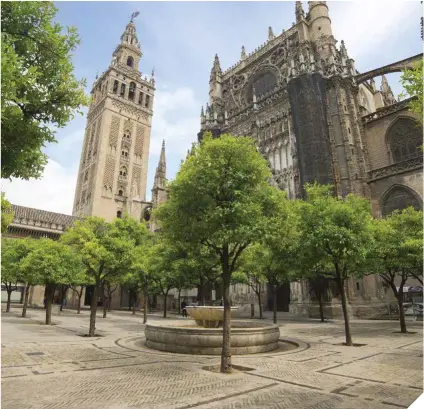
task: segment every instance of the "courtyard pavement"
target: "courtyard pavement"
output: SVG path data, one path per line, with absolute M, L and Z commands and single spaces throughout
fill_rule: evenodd
M 315 320 L 295 320 L 284 315 L 279 323 L 281 339 L 298 340 L 299 348 L 258 355 L 233 356 L 233 364 L 254 369 L 228 375 L 207 371 L 204 367 L 220 364 L 220 357 L 182 355 L 156 352 L 145 347 L 141 312 L 134 316 L 128 311 L 111 312 L 105 320 L 98 313 L 97 324 L 98 336 L 92 338 L 84 337 L 88 330 L 89 311 L 82 311 L 80 316 L 70 309 L 53 317 L 53 326 L 43 326 L 44 310 L 29 309 L 27 318 L 20 318 L 21 309 L 13 308 L 9 314 L 3 312 L 1 321 L 2 409 L 52 409 L 69 408 L 88 409 L 173 408 L 177 409 L 200 408 L 228 409 L 232 408 L 343 409 L 383 409 L 406 408 L 422 393 L 423 371 L 422 322 L 408 321 L 408 329 L 413 333 L 401 335 L 397 321 L 352 321 L 353 342 L 367 345 L 356 347 L 343 347 L 344 334 L 342 321 L 319 322 Z M 149 315 L 149 322 L 164 322 L 159 314 Z M 183 319 L 174 315 L 166 322 L 170 323 Z

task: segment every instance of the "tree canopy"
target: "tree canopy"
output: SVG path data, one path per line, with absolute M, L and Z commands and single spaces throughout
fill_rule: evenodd
M 405 70 L 402 74 L 400 80 L 402 86 L 405 90 L 407 95 L 403 93 L 399 97 L 404 97 L 408 95 L 411 97 L 416 97 L 409 103 L 410 107 L 410 110 L 418 115 L 418 118 L 421 124 L 423 124 L 423 61 L 422 59 L 415 63 L 413 68 Z
M 170 239 L 196 246 L 202 244 L 215 251 L 220 260 L 224 294 L 224 315 L 223 348 L 221 359 L 221 372 L 231 372 L 230 333 L 230 301 L 229 290 L 232 274 L 236 269 L 236 262 L 246 248 L 266 231 L 268 219 L 277 212 L 280 192 L 269 185 L 271 174 L 267 163 L 256 149 L 254 140 L 247 137 L 234 137 L 225 134 L 216 139 L 207 133 L 200 144 L 193 149 L 191 154 L 183 164 L 174 181 L 170 183 L 169 199 L 152 215 L 159 219 L 162 230 Z
M 50 1 L 20 2 L 5 1 L 1 3 L 1 83 L 2 87 L 1 96 L 1 152 L 2 156 L 1 171 L 3 178 L 15 177 L 25 179 L 41 177 L 48 158 L 42 151 L 46 144 L 56 141 L 53 127 L 63 128 L 72 118 L 74 114 L 80 112 L 80 107 L 89 103 L 84 91 L 85 81 L 76 79 L 73 72 L 72 53 L 79 43 L 76 27 L 64 27 L 53 21 L 58 10 Z
M 5 198 L 5 196 L 4 192 L 1 192 L 1 233 L 4 234 L 7 230 L 7 228 L 9 225 L 13 220 L 14 215 L 12 211 L 12 207 L 10 202 Z

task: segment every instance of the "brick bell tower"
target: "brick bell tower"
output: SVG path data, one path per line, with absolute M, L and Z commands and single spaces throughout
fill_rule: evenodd
M 138 40 L 134 20 L 138 13 L 134 13 L 112 55 L 111 65 L 94 82 L 91 93 L 92 101 L 89 108 L 74 200 L 73 216 L 86 216 L 93 215 L 102 217 L 109 221 L 116 217 L 120 217 L 127 212 L 133 217 L 139 219 L 146 204 L 146 185 L 155 85 L 154 70 L 149 79 L 138 70 L 142 54 L 141 46 Z

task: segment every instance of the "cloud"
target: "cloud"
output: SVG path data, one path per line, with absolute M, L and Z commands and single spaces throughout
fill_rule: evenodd
M 154 156 L 159 155 L 163 138 L 165 139 L 168 153 L 175 155 L 180 159 L 184 157 L 192 142 L 196 140 L 200 127 L 200 102 L 196 100 L 194 91 L 190 88 L 186 87 L 180 87 L 173 90 L 157 90 L 155 94 L 154 113 L 152 123 L 152 130 L 150 150 L 150 154 Z
M 385 51 L 390 59 L 391 45 L 402 33 L 410 27 L 405 22 L 416 20 L 419 25 L 419 19 L 417 15 L 420 5 L 418 2 L 402 1 L 389 1 L 379 2 L 369 1 L 365 2 L 353 1 L 346 2 L 329 2 L 329 13 L 332 23 L 333 32 L 335 36 L 339 41 L 344 40 L 350 55 L 357 60 L 373 53 Z
M 6 193 L 6 198 L 13 204 L 51 211 L 59 213 L 72 214 L 72 209 L 77 176 L 77 164 L 71 168 L 65 168 L 57 162 L 53 160 L 49 160 L 42 178 L 38 180 L 32 180 L 26 181 L 18 179 L 8 180 L 2 180 L 2 186 L 1 190 Z

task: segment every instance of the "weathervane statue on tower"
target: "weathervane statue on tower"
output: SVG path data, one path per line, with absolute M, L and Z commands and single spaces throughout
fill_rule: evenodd
M 135 11 L 134 14 L 133 12 L 130 18 L 130 22 L 132 23 L 135 17 L 136 18 L 140 13 L 139 11 Z

